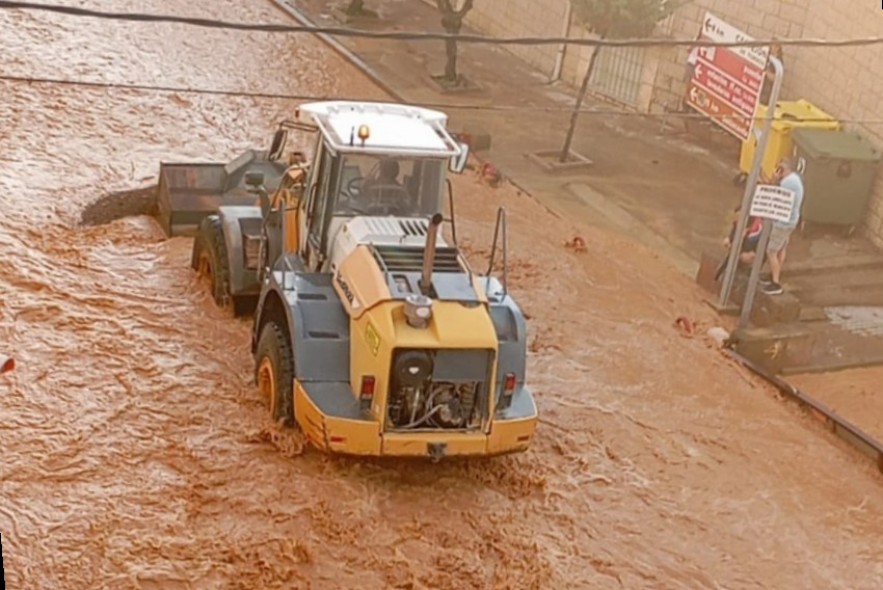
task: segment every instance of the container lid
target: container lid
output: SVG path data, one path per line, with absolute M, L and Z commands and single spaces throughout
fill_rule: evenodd
M 838 159 L 854 161 L 865 161 L 876 162 L 881 159 L 881 152 L 874 147 L 866 138 L 854 132 L 807 128 L 795 128 L 792 133 L 792 138 L 795 145 L 800 147 L 809 157 Z
M 829 114 L 810 102 L 804 99 L 793 101 L 780 101 L 776 103 L 776 112 L 775 117 L 785 120 L 792 120 L 801 121 L 810 120 L 814 122 L 827 122 L 836 123 L 836 119 Z
M 776 103 L 773 116 L 772 129 L 778 132 L 787 132 L 797 127 L 807 127 L 829 129 L 840 129 L 840 123 L 834 118 L 811 103 L 802 99 L 797 101 L 780 101 Z M 763 125 L 763 121 L 767 114 L 768 106 L 758 103 L 754 119 L 757 134 Z

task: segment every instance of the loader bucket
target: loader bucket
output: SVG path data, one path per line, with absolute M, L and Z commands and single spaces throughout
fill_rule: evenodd
M 161 163 L 157 192 L 157 218 L 167 236 L 195 236 L 201 220 L 214 213 L 222 206 L 258 205 L 257 197 L 247 191 L 245 176 L 248 171 L 261 171 L 264 175 L 264 184 L 270 192 L 276 189 L 287 167 L 285 162 L 268 160 L 266 150 L 249 150 L 227 164 L 213 163 Z

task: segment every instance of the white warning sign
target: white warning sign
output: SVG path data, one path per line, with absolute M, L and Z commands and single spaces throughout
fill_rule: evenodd
M 785 223 L 789 222 L 794 208 L 795 195 L 794 191 L 773 185 L 758 185 L 753 198 L 750 210 L 751 216 L 764 218 Z

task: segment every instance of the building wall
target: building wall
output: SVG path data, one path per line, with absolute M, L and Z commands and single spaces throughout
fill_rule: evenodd
M 879 98 L 883 91 L 883 44 L 863 47 L 827 48 L 793 48 L 798 57 L 785 76 L 794 80 L 793 89 L 831 114 L 848 121 L 883 121 L 883 101 Z M 808 16 L 804 30 L 804 38 L 837 39 L 883 36 L 883 13 L 878 2 L 867 0 L 809 0 Z M 883 168 L 880 169 L 866 224 L 869 235 L 878 246 L 883 246 Z M 844 125 L 866 136 L 879 148 L 883 148 L 883 124 L 870 122 L 862 123 L 848 123 Z
M 473 10 L 467 15 L 466 24 L 486 34 L 498 37 L 561 37 L 564 33 L 564 25 L 568 10 L 569 0 L 475 0 Z M 509 46 L 507 49 L 543 73 L 551 75 L 555 68 L 556 60 L 560 47 L 551 45 L 539 46 Z
M 574 22 L 565 30 L 568 20 L 570 0 L 475 0 L 474 9 L 467 15 L 466 23 L 484 34 L 495 36 L 543 36 L 585 38 L 591 36 L 581 24 Z M 546 75 L 551 76 L 556 72 L 556 62 L 561 59 L 559 76 L 562 81 L 577 87 L 583 80 L 593 49 L 589 47 L 568 46 L 565 51 L 561 46 L 512 46 L 507 49 Z M 652 95 L 655 69 L 651 68 L 641 78 L 640 106 L 647 106 Z

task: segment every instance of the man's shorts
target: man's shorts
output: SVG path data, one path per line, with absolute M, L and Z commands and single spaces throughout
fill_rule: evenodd
M 767 248 L 767 253 L 772 253 L 782 251 L 789 243 L 791 233 L 794 231 L 794 227 L 783 226 L 776 224 L 774 224 L 771 231 Z

